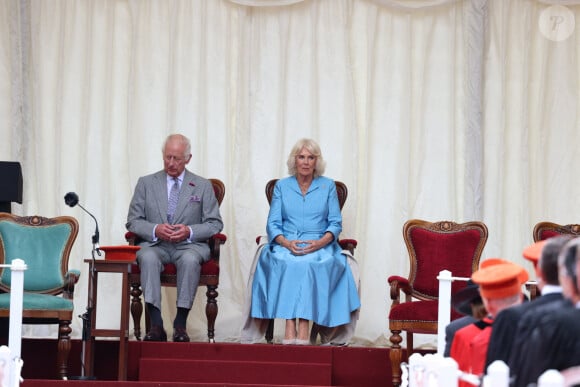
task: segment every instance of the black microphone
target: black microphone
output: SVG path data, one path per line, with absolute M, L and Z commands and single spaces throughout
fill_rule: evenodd
M 99 242 L 99 231 L 97 219 L 87 210 L 79 203 L 79 199 L 78 195 L 74 192 L 68 192 L 64 197 L 65 204 L 71 207 L 73 207 L 77 205 L 94 219 L 96 227 L 94 235 L 92 237 L 93 248 L 99 256 L 101 255 L 100 251 Z

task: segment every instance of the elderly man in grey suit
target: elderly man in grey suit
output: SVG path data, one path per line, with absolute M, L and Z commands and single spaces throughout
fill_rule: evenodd
M 185 168 L 191 159 L 191 145 L 188 138 L 179 134 L 172 134 L 167 137 L 162 149 L 164 170 L 139 178 L 129 207 L 126 228 L 137 235 L 141 240 L 137 258 L 141 273 L 141 282 L 145 302 L 150 316 L 151 328 L 144 338 L 145 341 L 167 341 L 167 336 L 163 324 L 161 313 L 161 293 L 160 274 L 165 263 L 174 263 L 177 270 L 177 312 L 173 324 L 173 342 L 189 342 L 189 337 L 186 330 L 187 317 L 192 306 L 199 282 L 201 264 L 209 259 L 209 247 L 206 241 L 209 237 L 221 231 L 223 227 L 218 205 L 211 182 L 190 172 Z

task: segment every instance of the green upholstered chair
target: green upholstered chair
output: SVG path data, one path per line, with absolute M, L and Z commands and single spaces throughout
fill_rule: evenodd
M 73 314 L 73 297 L 75 285 L 78 281 L 80 271 L 68 271 L 68 264 L 70 252 L 78 233 L 78 222 L 74 218 L 67 216 L 48 218 L 37 216 L 20 217 L 7 213 L 0 213 L 0 264 L 10 264 L 13 259 L 23 259 L 28 268 L 24 273 L 23 324 L 58 324 L 58 345 L 56 377 L 67 378 L 68 359 L 71 347 L 70 334 L 72 330 L 70 326 Z M 10 297 L 10 280 L 11 274 L 9 269 L 0 268 L 0 318 L 9 317 Z

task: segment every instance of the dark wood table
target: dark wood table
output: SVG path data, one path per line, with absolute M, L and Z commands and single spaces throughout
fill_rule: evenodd
M 128 277 L 134 260 L 125 260 L 85 259 L 85 262 L 89 264 L 89 276 L 88 299 L 87 307 L 91 308 L 90 319 L 90 334 L 85 346 L 83 357 L 86 377 L 90 377 L 94 376 L 94 352 L 95 338 L 119 337 L 119 357 L 118 380 L 123 381 L 127 380 L 128 341 L 129 333 L 129 302 L 130 290 Z M 122 274 L 121 314 L 119 329 L 100 329 L 96 328 L 98 282 L 98 273 L 118 273 Z

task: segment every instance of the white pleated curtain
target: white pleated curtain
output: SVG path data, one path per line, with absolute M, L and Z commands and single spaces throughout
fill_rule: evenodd
M 491 232 L 483 257 L 500 256 L 531 267 L 521 259 L 521 249 L 531 242 L 531 229 L 538 220 L 579 223 L 580 191 L 573 166 L 579 163 L 579 28 L 563 41 L 548 40 L 538 23 L 549 6 L 564 7 L 578 20 L 580 9 L 576 2 L 523 0 L 183 0 L 59 0 L 29 1 L 0 0 L 0 159 L 21 161 L 24 175 L 24 204 L 12 204 L 15 214 L 74 215 L 82 225 L 70 264 L 83 271 L 74 302 L 79 315 L 86 306 L 88 273 L 83 259 L 90 257 L 93 220 L 77 208 L 66 208 L 62 198 L 67 191 L 79 192 L 81 203 L 99 219 L 102 245 L 124 244 L 126 211 L 138 176 L 162 169 L 161 144 L 167 134 L 180 131 L 193 141 L 192 172 L 224 180 L 227 192 L 221 208 L 228 240 L 222 251 L 216 340 L 238 341 L 244 292 L 257 236 L 264 234 L 268 208 L 263 187 L 270 178 L 286 176 L 285 160 L 292 145 L 301 137 L 312 137 L 320 143 L 328 165 L 326 175 L 349 185 L 342 237 L 357 239 L 362 285 L 362 308 L 355 340 L 360 345 L 387 345 L 389 336 L 387 316 L 390 302 L 386 279 L 391 274 L 407 275 L 409 262 L 400 231 L 406 219 L 485 221 Z M 100 279 L 99 326 L 118 325 L 120 280 L 111 274 Z M 205 290 L 200 288 L 188 325 L 193 340 L 206 340 Z M 174 289 L 164 291 L 163 315 L 169 331 L 175 308 Z M 41 327 L 24 331 L 33 336 L 49 335 Z M 81 319 L 73 321 L 73 337 L 80 337 Z

